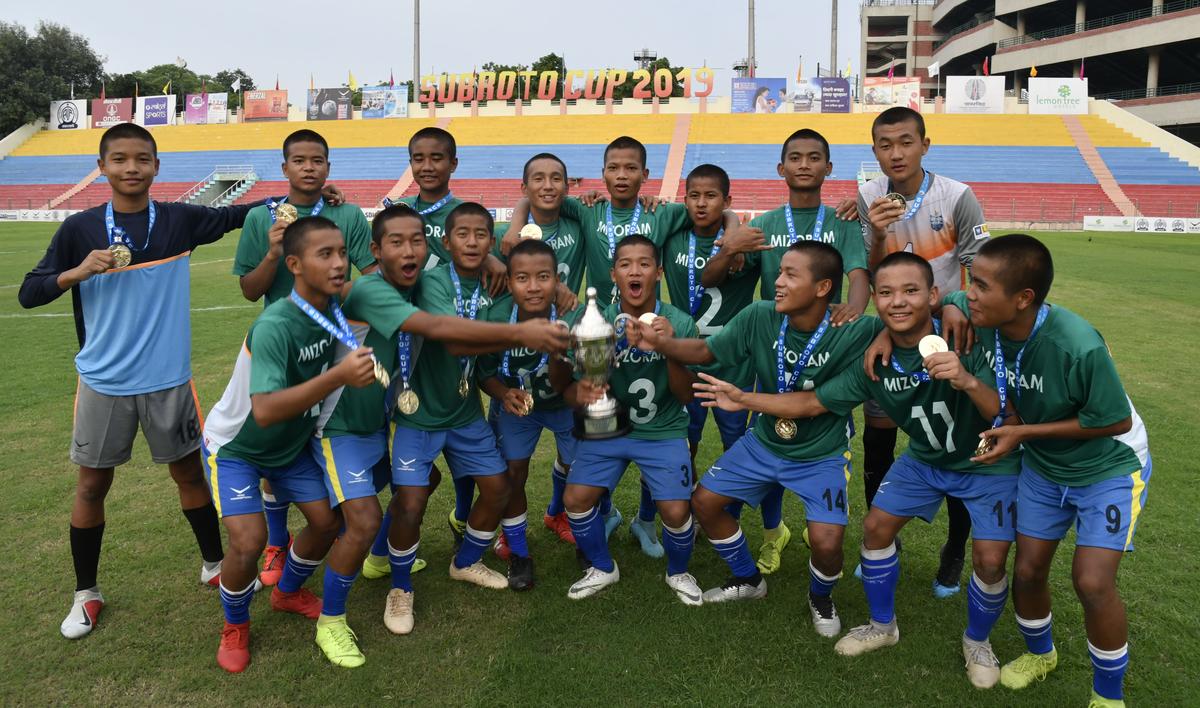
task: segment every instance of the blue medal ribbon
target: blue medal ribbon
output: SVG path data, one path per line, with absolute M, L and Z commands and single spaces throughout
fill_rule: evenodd
M 110 246 L 118 244 L 124 245 L 132 251 L 142 252 L 148 248 L 151 242 L 151 236 L 156 220 L 156 209 L 154 201 L 150 200 L 148 204 L 148 224 L 146 242 L 141 248 L 135 248 L 123 228 L 116 225 L 113 206 L 111 200 L 106 204 L 105 213 L 105 223 L 107 239 Z
M 507 378 L 516 379 L 520 389 L 527 390 L 525 377 L 530 377 L 543 369 L 548 364 L 548 353 L 543 352 L 540 361 L 533 369 L 518 371 L 515 377 L 510 373 L 510 357 L 512 349 L 508 349 L 503 353 L 501 364 L 501 373 Z M 510 324 L 516 324 L 518 315 L 518 307 L 514 302 L 510 318 Z M 556 312 L 556 306 L 552 303 L 550 313 L 550 322 L 557 321 Z M 528 387 L 532 389 L 532 381 Z
M 931 172 L 925 171 L 923 179 L 917 194 L 909 204 L 905 214 L 901 217 L 901 221 L 907 220 L 916 214 L 919 210 L 927 194 L 931 181 Z M 891 190 L 891 186 L 889 182 L 889 191 Z
M 270 215 L 272 224 L 276 223 L 276 211 L 279 206 L 287 201 L 287 197 L 277 202 L 270 198 L 266 203 Z M 317 202 L 313 206 L 309 216 L 318 216 L 324 208 L 325 204 L 323 197 L 319 197 Z
M 694 318 L 699 309 L 705 291 L 704 287 L 697 282 L 695 271 L 696 234 L 692 230 L 689 234 L 687 260 L 688 272 L 689 313 Z M 717 254 L 719 248 L 715 243 L 709 257 L 710 259 Z M 722 238 L 724 231 L 722 226 L 715 239 L 718 241 Z
M 450 191 L 440 199 L 425 209 L 418 210 L 418 215 L 425 216 L 436 212 L 445 206 L 454 197 Z
M 826 206 L 820 205 L 817 211 L 813 230 L 809 240 L 817 241 L 821 241 L 823 226 L 826 214 Z M 783 209 L 787 227 L 789 234 L 789 246 L 795 244 L 798 238 L 790 203 L 784 205 Z
M 829 327 L 831 314 L 828 309 L 820 325 L 810 338 L 796 364 L 789 380 L 786 376 L 786 354 L 785 337 L 788 327 L 788 317 L 785 315 L 781 324 L 777 342 L 777 392 L 782 393 L 791 390 L 817 345 Z
M 614 322 L 614 332 L 616 337 L 615 352 L 618 355 L 626 350 L 630 348 L 628 340 L 625 336 L 624 317 L 618 321 Z M 660 315 L 661 309 L 661 301 L 656 300 L 655 306 L 653 311 L 656 316 Z
M 994 330 L 995 339 L 994 368 L 996 379 L 996 386 L 999 399 L 999 413 L 993 420 L 992 428 L 999 427 L 1007 415 L 1005 411 L 1008 398 L 1006 368 L 999 329 Z M 1032 329 L 1029 336 L 1022 345 L 1015 357 L 1014 364 L 1014 374 L 1017 400 L 1021 395 L 1020 383 L 1022 357 L 1027 346 L 1034 338 L 1044 323 L 1050 311 L 1050 305 L 1042 304 L 1039 309 Z
M 606 220 L 606 231 L 609 249 L 609 256 L 610 262 L 615 256 L 616 242 L 612 203 L 607 201 Z M 634 209 L 627 230 L 627 236 L 631 233 L 639 233 L 639 224 L 642 208 L 640 201 L 636 201 Z
M 452 263 L 449 268 L 450 276 L 455 288 L 455 305 L 457 317 L 475 320 L 478 312 L 481 298 L 481 283 L 477 283 L 475 290 L 468 305 L 464 305 L 461 280 Z M 473 357 L 469 356 L 459 357 L 460 365 L 464 374 L 467 375 Z
M 359 345 L 336 300 L 331 299 L 329 305 L 336 321 L 336 325 L 304 299 L 293 289 L 288 297 L 296 305 L 309 317 L 340 342 L 351 350 L 357 349 Z
M 409 380 L 411 376 L 411 352 L 412 334 L 407 332 L 401 331 L 398 336 L 397 349 L 400 376 L 402 381 L 402 391 L 410 388 Z
M 910 376 L 914 378 L 919 382 L 926 382 L 930 380 L 928 372 L 924 370 L 911 372 L 906 371 L 900 364 L 894 353 L 891 358 L 891 367 L 897 372 L 905 376 Z M 940 335 L 941 329 L 940 320 L 932 319 L 933 325 L 934 333 Z

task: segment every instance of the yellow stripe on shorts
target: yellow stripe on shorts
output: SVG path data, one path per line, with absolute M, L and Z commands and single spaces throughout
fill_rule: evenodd
M 220 519 L 221 516 L 221 500 L 218 483 L 218 475 L 217 452 L 212 452 L 209 456 L 208 461 L 210 480 L 211 497 L 217 514 Z
M 1142 470 L 1138 470 L 1131 475 L 1132 486 L 1131 513 L 1126 539 L 1124 547 L 1127 550 L 1131 545 L 1136 523 L 1139 515 L 1142 509 L 1141 497 L 1144 491 L 1146 484 L 1141 475 Z
M 339 478 L 337 472 L 336 465 L 332 449 L 330 438 L 321 438 L 321 446 L 326 465 L 326 473 L 331 483 L 336 500 L 340 504 L 345 501 Z

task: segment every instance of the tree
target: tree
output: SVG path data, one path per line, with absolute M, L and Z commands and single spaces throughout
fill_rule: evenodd
M 556 88 L 552 94 L 557 97 L 563 97 L 565 70 L 563 57 L 554 53 L 550 53 L 541 57 L 532 63 L 530 70 L 537 72 L 541 72 L 554 71 L 558 72 L 559 80 Z M 531 96 L 535 94 L 531 90 Z
M 664 68 L 670 71 L 673 78 L 671 96 L 678 97 L 683 95 L 682 81 L 675 78 L 682 69 L 682 67 L 671 66 L 668 58 L 664 56 L 656 59 L 648 69 L 652 78 L 657 69 Z M 614 98 L 628 99 L 632 97 L 633 90 L 637 82 L 632 79 L 632 69 L 625 82 L 615 88 L 613 95 Z
M 256 90 L 256 85 L 252 78 L 240 68 L 236 68 L 231 70 L 224 70 L 217 72 L 213 77 L 207 89 L 211 92 L 233 92 L 232 86 L 238 79 L 242 79 L 238 90 L 243 91 L 247 91 Z
M 0 94 L 0 136 L 6 135 L 24 124 L 48 115 L 50 101 L 69 98 L 73 86 L 76 97 L 87 97 L 93 90 L 98 91 L 104 62 L 94 51 L 86 38 L 75 34 L 65 27 L 51 23 L 39 23 L 33 36 L 22 25 L 0 22 L 0 85 L 5 88 Z

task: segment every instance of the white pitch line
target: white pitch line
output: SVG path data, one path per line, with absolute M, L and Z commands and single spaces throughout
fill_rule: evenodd
M 11 313 L 7 314 L 0 314 L 0 319 L 22 319 L 45 318 L 56 318 L 73 317 L 73 313 Z M 206 312 L 245 309 L 257 308 L 261 309 L 261 306 L 257 304 L 248 304 L 244 305 L 229 305 L 192 308 L 190 312 Z

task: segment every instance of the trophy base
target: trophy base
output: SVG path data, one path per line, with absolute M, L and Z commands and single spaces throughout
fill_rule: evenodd
M 631 426 L 627 411 L 619 407 L 614 414 L 602 417 L 588 417 L 585 413 L 576 411 L 574 433 L 575 437 L 582 440 L 605 440 L 623 436 L 630 432 Z

